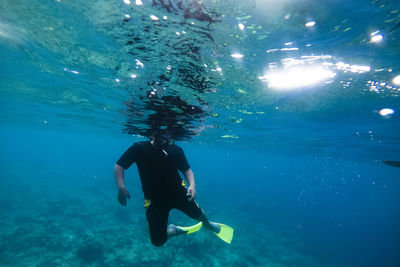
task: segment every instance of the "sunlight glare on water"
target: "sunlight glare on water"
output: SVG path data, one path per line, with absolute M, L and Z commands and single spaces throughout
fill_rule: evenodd
M 70 110 L 66 103 L 73 105 L 76 111 L 69 115 L 71 119 L 86 117 L 95 125 L 101 125 L 105 128 L 129 126 L 140 134 L 153 123 L 147 119 L 155 110 L 151 103 L 143 104 L 146 95 L 156 87 L 165 88 L 158 97 L 172 96 L 175 100 L 159 100 L 176 111 L 182 110 L 179 103 L 199 108 L 201 115 L 184 127 L 185 131 L 194 131 L 190 135 L 200 142 L 231 142 L 245 144 L 255 136 L 268 146 L 280 146 L 274 136 L 286 136 L 288 142 L 295 140 L 290 127 L 277 127 L 265 137 L 264 130 L 257 122 L 277 119 L 285 114 L 294 114 L 320 118 L 326 114 L 345 114 L 347 109 L 362 110 L 366 120 L 376 108 L 374 102 L 386 101 L 393 102 L 399 95 L 399 80 L 392 75 L 398 72 L 395 43 L 398 30 L 396 18 L 398 14 L 391 4 L 379 5 L 373 1 L 359 14 L 353 4 L 315 3 L 309 6 L 308 1 L 205 1 L 201 3 L 186 1 L 180 3 L 160 1 L 97 1 L 95 5 L 84 2 L 57 2 L 47 5 L 32 1 L 33 12 L 17 8 L 6 0 L 2 5 L 7 12 L 0 25 L 0 35 L 4 49 L 15 49 L 24 55 L 43 80 L 51 79 L 59 85 L 56 90 L 48 90 L 44 81 L 38 87 L 33 80 L 25 78 L 17 79 L 8 76 L 4 91 L 28 99 L 41 95 L 41 103 L 62 109 L 68 114 Z M 300 140 L 316 131 L 297 132 Z M 6 68 L 9 74 L 18 66 L 10 63 Z M 324 138 L 329 138 L 330 132 L 319 129 Z M 369 19 L 367 23 L 359 23 L 360 17 Z M 54 120 L 63 125 L 62 118 L 55 116 Z M 64 16 L 56 16 L 57 12 L 66 12 Z M 120 125 L 114 123 L 112 118 L 118 118 Z M 10 53 L 9 62 L 16 62 Z M 235 140 L 223 136 L 236 136 Z M 142 110 L 132 114 L 131 110 Z M 327 142 L 327 148 L 334 145 Z M 27 20 L 17 20 L 22 16 Z M 397 118 L 395 113 L 390 120 Z
M 275 89 L 284 90 L 294 90 L 304 88 L 306 87 L 311 88 L 324 82 L 329 82 L 336 75 L 333 72 L 326 70 L 321 67 L 316 67 L 310 66 L 301 68 L 295 67 L 288 69 L 280 71 L 271 71 L 266 74 L 262 77 L 259 77 L 260 80 L 265 80 L 271 88 Z

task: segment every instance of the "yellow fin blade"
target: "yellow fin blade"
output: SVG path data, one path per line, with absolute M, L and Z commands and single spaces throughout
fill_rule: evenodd
M 191 226 L 185 227 L 179 226 L 175 226 L 186 233 L 184 234 L 191 234 L 195 232 L 196 232 L 201 229 L 202 225 L 202 222 L 199 222 L 198 224 Z
M 215 234 L 221 239 L 227 243 L 230 244 L 233 238 L 233 232 L 234 232 L 233 228 L 232 228 L 228 226 L 223 224 L 217 223 L 220 227 L 221 228 L 219 233 L 213 233 Z

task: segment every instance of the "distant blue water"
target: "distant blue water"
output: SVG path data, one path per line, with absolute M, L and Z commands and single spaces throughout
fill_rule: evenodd
M 400 185 L 398 170 L 375 162 L 367 162 L 332 159 L 311 155 L 287 155 L 272 151 L 265 153 L 250 151 L 238 151 L 231 147 L 225 149 L 182 143 L 196 177 L 199 202 L 212 219 L 225 222 L 235 228 L 235 239 L 230 248 L 212 236 L 206 236 L 207 241 L 221 246 L 224 253 L 237 253 L 243 249 L 243 245 L 265 249 L 264 255 L 253 255 L 249 250 L 248 257 L 256 256 L 276 264 L 292 265 L 325 265 L 396 266 L 399 260 L 397 251 L 400 232 L 398 228 L 399 216 L 399 205 L 398 192 Z M 125 229 L 141 230 L 142 241 L 134 239 L 139 251 L 142 242 L 149 243 L 145 226 L 134 225 L 128 216 L 141 218 L 141 223 L 145 223 L 141 209 L 143 199 L 135 166 L 129 170 L 126 181 L 133 197 L 125 210 L 118 206 L 112 172 L 113 163 L 130 143 L 135 140 L 124 136 L 67 131 L 62 133 L 51 129 L 29 129 L 7 127 L 1 130 L 2 150 L 1 156 L 2 182 L 1 208 L 2 212 L 2 264 L 28 264 L 28 259 L 37 257 L 31 247 L 18 252 L 18 244 L 9 244 L 9 238 L 19 234 L 10 230 L 31 224 L 37 227 L 35 234 L 31 232 L 16 238 L 29 240 L 40 248 L 36 241 L 47 237 L 55 248 L 44 251 L 53 262 L 63 254 L 57 253 L 57 246 L 61 246 L 63 231 L 77 235 L 77 239 L 71 242 L 71 251 L 64 247 L 60 252 L 73 254 L 82 242 L 80 235 L 88 231 L 96 232 L 96 228 L 104 229 L 102 234 L 114 236 L 115 232 L 107 232 L 107 220 L 116 219 L 118 234 L 124 235 Z M 298 249 L 303 257 L 291 256 L 293 261 L 279 260 L 279 255 L 268 255 L 268 251 L 287 242 L 282 253 L 292 253 Z M 111 252 L 127 246 L 112 240 L 113 247 L 102 244 Z M 171 252 L 175 250 L 174 240 L 170 240 L 164 249 Z M 56 232 L 53 236 L 42 228 L 52 226 Z M 281 233 L 278 237 L 267 239 L 268 232 Z M 160 256 L 157 261 L 160 265 L 167 264 L 164 257 Z M 175 216 L 190 224 L 176 212 Z M 77 264 L 77 258 L 70 258 L 72 263 Z M 103 261 L 112 266 L 116 261 Z M 259 261 L 255 261 L 253 265 L 264 265 Z M 121 213 L 122 218 L 116 217 L 115 212 Z M 11 226 L 7 222 L 10 218 L 14 221 Z M 78 218 L 70 223 L 71 216 Z M 207 252 L 217 257 L 217 252 Z M 91 238 L 99 238 L 97 233 Z M 14 257 L 10 256 L 13 252 L 17 253 Z M 196 243 L 196 238 L 190 243 Z
M 400 160 L 400 80 L 399 49 L 400 7 L 396 1 L 249 1 L 153 1 L 17 1 L 0 1 L 0 205 L 0 266 L 400 266 L 400 169 L 383 164 L 382 160 Z M 151 130 L 171 131 L 185 152 L 196 178 L 197 200 L 211 220 L 227 224 L 235 229 L 233 244 L 227 245 L 204 229 L 190 236 L 173 238 L 160 248 L 153 247 L 149 238 L 139 177 L 134 165 L 127 171 L 126 185 L 132 196 L 127 207 L 119 206 L 113 172 L 115 161 L 134 142 L 146 140 Z M 196 223 L 178 211 L 172 211 L 169 222 L 179 225 L 190 225 Z

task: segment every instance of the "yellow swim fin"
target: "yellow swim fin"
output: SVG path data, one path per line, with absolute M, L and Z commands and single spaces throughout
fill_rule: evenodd
M 179 226 L 175 226 L 179 229 L 185 232 L 185 234 L 191 234 L 196 232 L 201 229 L 202 226 L 202 222 L 199 222 L 198 224 L 191 226 L 185 227 Z
M 223 224 L 217 223 L 220 227 L 220 232 L 218 233 L 213 233 L 215 234 L 221 239 L 227 243 L 231 243 L 233 236 L 233 232 L 234 232 L 233 228 L 232 228 L 228 226 Z

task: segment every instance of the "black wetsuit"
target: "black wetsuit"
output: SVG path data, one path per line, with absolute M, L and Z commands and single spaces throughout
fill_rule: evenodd
M 132 145 L 120 158 L 116 163 L 127 170 L 133 163 L 137 164 L 138 169 L 145 198 L 151 203 L 146 209 L 146 215 L 149 225 L 151 240 L 154 245 L 160 246 L 167 241 L 167 234 L 168 216 L 171 209 L 176 208 L 180 210 L 192 218 L 200 218 L 202 211 L 195 201 L 189 201 L 186 195 L 187 190 L 182 184 L 182 180 L 177 170 L 183 173 L 187 171 L 190 167 L 182 149 L 176 145 L 169 146 L 165 149 L 167 156 L 159 149 L 155 147 L 148 141 L 146 142 L 139 142 Z

